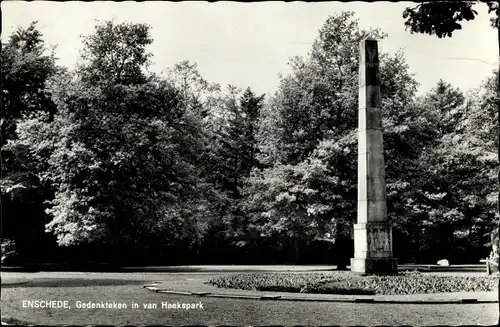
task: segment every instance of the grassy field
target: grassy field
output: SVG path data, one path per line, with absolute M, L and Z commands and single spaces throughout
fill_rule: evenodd
M 83 279 L 81 274 L 45 273 L 35 275 L 39 277 L 8 279 L 2 273 L 2 295 L 1 300 L 2 320 L 12 323 L 43 325 L 150 325 L 404 325 L 451 325 L 476 324 L 490 325 L 496 322 L 498 304 L 442 305 L 418 305 L 330 303 L 306 302 L 291 302 L 206 298 L 155 293 L 142 289 L 142 283 L 157 280 L 174 280 L 187 275 L 169 274 L 87 274 Z M 88 302 L 113 301 L 130 304 L 135 302 L 141 305 L 138 309 L 85 309 L 74 308 L 76 301 Z M 22 307 L 22 300 L 68 300 L 72 309 L 39 309 Z M 203 302 L 203 309 L 191 310 L 161 309 L 161 301 L 172 303 L 194 303 Z M 158 309 L 143 309 L 142 304 L 157 303 Z

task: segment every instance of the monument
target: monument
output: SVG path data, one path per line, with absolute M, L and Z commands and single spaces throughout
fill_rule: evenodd
M 354 226 L 354 258 L 351 258 L 351 271 L 366 274 L 388 274 L 397 272 L 397 260 L 392 257 L 392 230 L 387 221 L 386 187 L 385 180 L 384 153 L 381 114 L 381 105 L 377 40 L 368 38 L 361 41 L 360 46 L 359 79 L 359 105 L 358 146 L 358 191 L 357 222 Z

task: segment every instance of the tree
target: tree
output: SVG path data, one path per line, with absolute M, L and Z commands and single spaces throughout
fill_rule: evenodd
M 237 87 L 228 85 L 223 92 L 223 96 L 219 100 L 219 107 L 212 110 L 211 121 L 205 131 L 211 136 L 204 155 L 206 159 L 203 164 L 206 174 L 206 181 L 210 182 L 213 187 L 212 191 L 214 195 L 212 203 L 216 212 L 210 224 L 210 231 L 206 242 L 226 242 L 226 247 L 231 247 L 235 242 L 240 246 L 247 245 L 248 235 L 248 223 L 241 204 L 243 197 L 242 190 L 253 166 L 258 164 L 256 157 L 258 152 L 255 134 L 261 109 L 263 105 L 264 95 L 256 96 L 250 88 L 246 89 L 244 93 Z M 218 240 L 211 239 L 213 233 L 217 233 Z
M 453 31 L 462 29 L 460 22 L 463 20 L 471 20 L 475 18 L 478 12 L 472 8 L 477 2 L 467 1 L 450 1 L 434 2 L 426 1 L 412 8 L 408 8 L 403 12 L 403 16 L 406 20 L 404 25 L 413 33 L 425 33 L 431 35 L 435 34 L 439 37 L 451 37 Z M 499 56 L 500 54 L 500 3 L 496 1 L 486 2 L 488 7 L 489 13 L 495 13 L 495 17 L 490 18 L 492 27 L 497 29 L 499 46 Z M 497 84 L 497 88 L 500 89 L 500 84 Z M 500 106 L 497 108 L 500 110 Z
M 32 22 L 26 29 L 18 28 L 9 38 L 8 43 L 2 43 L 1 60 L 2 86 L 2 115 L 1 119 L 2 137 L 2 146 L 15 137 L 15 120 L 21 118 L 21 115 L 37 111 L 44 111 L 54 114 L 55 107 L 45 89 L 45 83 L 48 78 L 57 72 L 55 61 L 54 53 L 44 54 L 47 50 L 42 38 L 43 36 L 36 28 L 36 22 Z
M 257 126 L 264 103 L 265 94 L 258 96 L 248 87 L 240 98 L 241 117 L 244 124 L 242 129 L 241 138 L 241 144 L 239 152 L 241 156 L 239 167 L 239 171 L 243 176 L 248 177 L 252 168 L 258 165 L 257 157 L 258 155 L 258 150 L 256 142 L 256 134 L 258 126 Z
M 461 260 L 465 255 L 479 259 L 479 255 L 484 255 L 484 232 L 490 228 L 495 216 L 491 201 L 495 187 L 494 174 L 495 164 L 491 157 L 494 142 L 481 142 L 477 135 L 479 131 L 491 132 L 496 126 L 487 120 L 488 112 L 480 109 L 484 101 L 478 95 L 486 92 L 477 90 L 466 97 L 459 91 L 448 84 L 440 81 L 435 88 L 416 102 L 412 109 L 417 117 L 412 128 L 403 134 L 407 134 L 413 130 L 412 143 L 400 144 L 411 150 L 406 153 L 400 152 L 397 161 L 403 164 L 402 169 L 388 165 L 387 175 L 395 179 L 397 183 L 388 183 L 388 202 L 392 207 L 389 212 L 396 215 L 392 220 L 397 223 L 396 235 L 403 234 L 408 244 L 399 244 L 395 249 L 406 248 L 397 255 L 402 260 L 429 260 L 435 261 L 445 256 L 453 261 Z M 391 136 L 386 134 L 387 146 L 388 150 L 394 147 L 391 143 Z M 393 140 L 400 137 L 396 134 Z
M 463 117 L 463 105 L 465 102 L 465 98 L 462 92 L 458 89 L 453 88 L 451 84 L 447 83 L 441 79 L 438 82 L 435 88 L 428 94 L 428 98 L 422 101 L 427 105 L 432 107 L 428 109 L 431 114 L 434 114 L 438 123 L 437 132 L 440 137 L 445 134 L 451 133 L 454 128 Z
M 176 88 L 180 90 L 183 100 L 184 107 L 195 112 L 203 118 L 211 118 L 213 114 L 213 107 L 218 104 L 218 97 L 220 90 L 220 86 L 216 83 L 210 83 L 202 77 L 197 68 L 197 64 L 186 60 L 178 63 L 168 70 L 167 78 Z
M 84 62 L 78 69 L 80 75 L 84 82 L 91 84 L 98 83 L 108 83 L 126 85 L 144 83 L 147 79 L 144 69 L 148 66 L 151 54 L 146 52 L 146 46 L 152 44 L 152 40 L 149 34 L 150 27 L 145 24 L 115 24 L 110 21 L 96 24 L 95 33 L 84 38 L 83 41 L 84 46 L 81 55 Z
M 33 116 L 19 124 L 19 144 L 29 148 L 35 160 L 43 166 L 38 175 L 41 180 L 49 182 L 53 186 L 55 194 L 46 211 L 52 218 L 45 228 L 57 236 L 59 244 L 65 246 L 96 243 L 109 246 L 115 251 L 110 259 L 119 260 L 127 249 L 146 253 L 156 246 L 156 256 L 166 256 L 168 248 L 183 245 L 194 246 L 200 237 L 197 218 L 202 216 L 204 198 L 199 195 L 198 180 L 200 173 L 196 163 L 201 146 L 198 140 L 201 126 L 194 116 L 182 108 L 182 94 L 168 82 L 143 72 L 149 54 L 143 49 L 150 42 L 148 26 L 138 24 L 123 24 L 117 25 L 108 22 L 96 26 L 96 32 L 85 39 L 84 63 L 75 71 L 57 75 L 48 86 L 58 110 L 52 121 L 42 114 Z M 120 58 L 120 65 L 110 58 Z
M 472 10 L 473 6 L 478 3 L 468 1 L 428 2 L 426 1 L 412 8 L 408 8 L 403 12 L 403 16 L 406 20 L 405 25 L 413 32 L 430 34 L 434 34 L 441 38 L 446 36 L 451 37 L 453 31 L 462 29 L 460 22 L 463 20 L 473 20 L 476 16 L 478 11 Z M 500 57 L 500 1 L 492 1 L 487 3 L 489 13 L 495 12 L 495 16 L 491 18 L 491 23 L 492 27 L 497 29 L 499 55 Z M 500 191 L 499 191 L 497 204 L 498 218 L 497 228 L 500 232 Z M 497 120 L 500 119 L 500 102 L 497 107 Z M 500 78 L 496 84 L 497 93 L 500 89 Z M 500 161 L 500 147 L 497 147 L 498 157 L 497 161 Z M 497 128 L 496 136 L 500 138 L 500 132 Z M 498 242 L 497 250 L 500 245 L 500 238 L 497 238 Z M 498 173 L 498 179 L 500 182 L 500 170 Z M 500 299 L 500 287 L 498 295 Z
M 405 25 L 413 32 L 431 34 L 436 34 L 439 38 L 452 36 L 453 31 L 462 29 L 460 22 L 464 20 L 468 21 L 474 19 L 478 12 L 473 9 L 474 2 L 470 1 L 446 1 L 434 2 L 426 1 L 412 8 L 407 7 L 402 16 L 406 19 Z M 489 4 L 491 10 L 493 10 L 493 6 Z
M 56 107 L 45 87 L 47 81 L 62 68 L 56 66 L 54 54 L 46 48 L 42 33 L 37 29 L 36 22 L 32 22 L 27 28 L 19 28 L 11 35 L 6 43 L 2 43 L 1 60 L 2 100 L 1 127 L 1 156 L 2 164 L 1 168 L 2 214 L 2 243 L 6 238 L 11 238 L 16 247 L 16 251 L 20 260 L 31 260 L 42 257 L 52 239 L 46 237 L 44 230 L 46 216 L 43 210 L 43 201 L 50 197 L 50 189 L 36 177 L 37 165 L 32 162 L 26 147 L 16 147 L 8 145 L 17 139 L 17 124 L 30 114 L 46 113 L 50 120 L 56 112 Z
M 477 12 L 472 8 L 479 2 L 471 1 L 442 1 L 438 2 L 428 1 L 422 1 L 422 3 L 414 7 L 407 7 L 403 13 L 403 18 L 406 18 L 405 25 L 413 33 L 425 33 L 431 35 L 436 34 L 439 38 L 446 37 L 451 37 L 454 31 L 463 29 L 461 23 L 464 19 L 468 21 L 475 19 Z M 488 1 L 487 4 L 489 13 L 495 12 L 496 16 L 490 19 L 492 27 L 499 28 L 500 9 L 497 1 Z
M 240 238 L 240 246 L 245 241 L 252 239 L 249 235 L 248 226 L 248 218 L 242 207 L 242 202 L 244 197 L 243 190 L 253 168 L 259 165 L 257 158 L 258 154 L 258 147 L 256 139 L 256 133 L 258 126 L 258 122 L 263 105 L 264 95 L 256 96 L 249 86 L 236 102 L 231 101 L 228 106 L 229 112 L 228 119 L 224 135 L 226 139 L 221 139 L 222 147 L 232 158 L 230 162 L 228 171 L 232 172 L 228 186 L 226 189 L 230 193 L 236 204 L 233 208 L 231 216 L 228 217 L 229 230 L 233 236 Z

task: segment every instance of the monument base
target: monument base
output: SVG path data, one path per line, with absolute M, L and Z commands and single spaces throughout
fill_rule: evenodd
M 367 274 L 397 274 L 397 258 L 351 258 L 351 271 L 353 272 Z

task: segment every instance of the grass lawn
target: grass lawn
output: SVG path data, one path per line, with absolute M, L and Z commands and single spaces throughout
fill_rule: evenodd
M 214 315 L 212 310 L 194 310 L 190 311 L 161 309 L 161 301 L 167 301 L 173 303 L 179 301 L 189 303 L 196 303 L 201 300 L 192 296 L 183 298 L 176 296 L 166 299 L 158 294 L 145 290 L 135 281 L 126 281 L 120 280 L 116 281 L 92 280 L 63 280 L 59 286 L 57 280 L 49 281 L 45 280 L 40 283 L 20 284 L 5 288 L 2 292 L 2 317 L 8 318 L 1 321 L 9 322 L 10 318 L 12 323 L 17 321 L 25 323 L 50 325 L 59 324 L 75 324 L 80 325 L 95 324 L 118 325 L 145 325 L 154 324 L 161 325 L 182 324 L 186 317 L 198 318 L 199 323 L 203 321 L 202 317 L 208 313 Z M 70 309 L 44 308 L 22 308 L 22 300 L 57 300 L 69 302 Z M 94 302 L 92 303 L 109 302 L 123 303 L 128 306 L 122 309 L 102 308 L 77 308 L 77 300 L 83 303 Z M 144 309 L 143 304 L 157 304 L 157 309 Z M 141 305 L 136 309 L 132 309 L 132 302 Z M 95 282 L 97 285 L 88 285 Z
M 122 280 L 108 280 L 96 278 L 90 281 L 85 279 L 72 279 L 65 278 L 58 282 L 56 278 L 36 280 L 16 285 L 12 283 L 2 290 L 1 306 L 2 320 L 10 323 L 42 325 L 133 325 L 137 326 L 146 325 L 404 325 L 464 325 L 491 325 L 497 320 L 497 304 L 447 305 L 420 305 L 329 303 L 264 301 L 210 298 L 202 298 L 190 296 L 180 296 L 150 292 L 142 288 L 137 279 L 128 281 Z M 112 301 L 129 303 L 161 303 L 162 301 L 192 303 L 202 302 L 205 308 L 196 310 L 182 310 L 148 309 L 81 309 L 75 308 L 75 301 Z M 44 309 L 22 308 L 22 300 L 38 300 L 68 300 L 72 309 Z
M 374 295 L 409 294 L 441 293 L 454 292 L 487 291 L 495 291 L 498 286 L 498 278 L 491 276 L 452 276 L 430 275 L 415 273 L 405 273 L 393 276 L 362 276 L 349 272 L 330 272 L 321 274 L 313 273 L 245 273 L 233 275 L 227 275 L 210 278 L 206 283 L 217 287 L 248 290 L 292 292 L 336 294 Z

